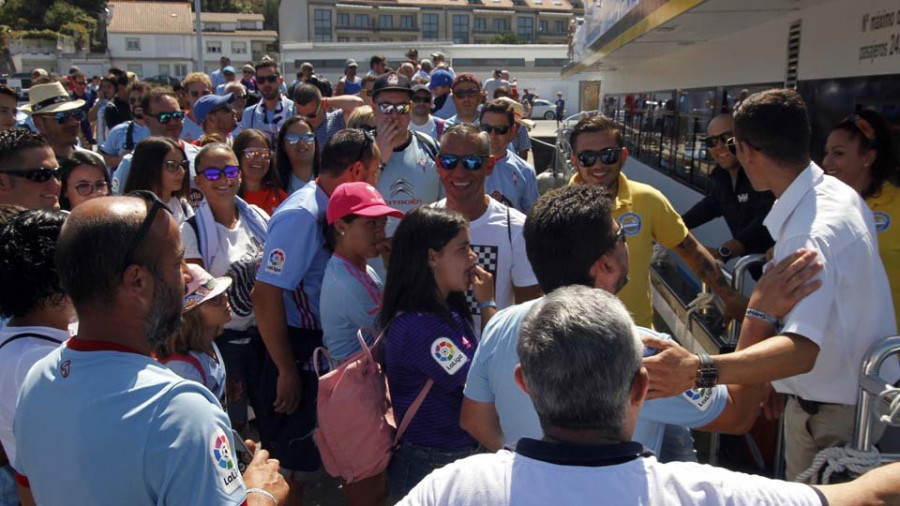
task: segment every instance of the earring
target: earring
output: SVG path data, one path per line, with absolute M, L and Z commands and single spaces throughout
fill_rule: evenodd
M 343 231 L 341 231 L 340 234 L 342 237 L 345 236 L 345 232 Z

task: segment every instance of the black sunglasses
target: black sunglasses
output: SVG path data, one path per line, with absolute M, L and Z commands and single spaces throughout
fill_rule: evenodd
M 357 129 L 363 134 L 364 138 L 364 142 L 357 154 L 354 161 L 362 161 L 363 157 L 371 145 L 375 144 L 375 139 L 372 133 L 366 129 L 361 128 Z
M 463 99 L 469 97 L 474 97 L 480 95 L 481 91 L 477 89 L 472 89 L 468 90 L 463 90 L 453 91 L 453 96 Z
M 493 126 L 481 123 L 480 128 L 483 132 L 490 134 L 493 132 L 499 135 L 506 135 L 509 131 L 511 127 L 507 126 L 499 127 L 501 126 Z
M 240 175 L 240 169 L 236 166 L 225 166 L 224 168 L 210 167 L 199 172 L 209 181 L 218 181 L 223 175 L 228 179 L 237 179 Z
M 735 137 L 731 137 L 726 141 L 726 145 L 729 150 L 733 155 L 737 156 L 737 142 Z M 745 144 L 758 151 L 760 150 L 760 148 L 746 140 L 742 140 L 741 143 Z
M 42 167 L 40 168 L 21 170 L 0 170 L 0 173 L 23 178 L 36 183 L 44 183 L 52 178 L 61 179 L 61 175 L 58 168 L 50 168 Z
M 582 167 L 590 167 L 596 164 L 598 160 L 605 165 L 609 165 L 617 163 L 619 161 L 622 148 L 606 148 L 598 151 L 587 150 L 577 154 L 577 158 Z
M 438 157 L 439 164 L 443 170 L 454 170 L 460 161 L 461 161 L 464 168 L 469 171 L 474 171 L 480 169 L 483 164 L 489 157 L 489 155 L 463 155 L 441 154 Z
M 183 121 L 185 114 L 183 111 L 176 111 L 172 112 L 167 112 L 156 114 L 157 115 L 148 114 L 145 116 L 155 118 L 159 123 L 164 124 L 168 123 L 170 120 Z
M 191 91 L 190 93 L 191 97 L 196 98 L 202 96 L 206 96 L 212 94 L 212 91 L 208 89 L 201 91 Z
M 431 96 L 422 96 L 416 95 L 411 98 L 412 103 L 427 103 L 431 102 Z
M 108 187 L 107 181 L 98 181 L 94 183 L 82 182 L 75 185 L 75 189 L 79 195 L 84 196 L 88 196 L 94 193 L 101 193 L 105 194 Z
M 163 209 L 167 212 L 172 213 L 169 209 L 153 192 L 146 190 L 139 190 L 128 193 L 127 196 L 139 198 L 143 200 L 150 206 L 144 220 L 141 224 L 125 255 L 122 270 L 123 271 L 134 263 L 134 256 L 138 248 L 151 227 L 155 217 L 159 210 Z
M 733 137 L 733 132 L 727 131 L 715 136 L 707 136 L 704 140 L 705 145 L 709 148 L 713 148 L 719 143 L 727 143 L 729 138 Z
M 258 76 L 257 74 L 256 78 L 257 82 L 262 83 L 276 83 L 280 77 L 279 74 L 272 74 L 274 75 L 264 76 Z
M 65 112 L 59 112 L 55 114 L 55 118 L 58 124 L 64 124 L 71 118 L 81 121 L 85 118 L 85 114 L 83 110 L 79 109 Z

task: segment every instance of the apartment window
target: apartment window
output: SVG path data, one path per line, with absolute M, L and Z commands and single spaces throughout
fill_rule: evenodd
M 188 72 L 187 71 L 187 65 L 185 64 L 174 64 L 174 76 L 180 78 L 186 76 Z
M 243 20 L 239 22 L 239 29 L 244 30 L 257 30 L 258 28 L 257 23 L 258 22 L 254 21 Z
M 350 42 L 350 39 L 347 37 L 340 37 L 340 35 L 337 39 L 338 42 Z
M 346 13 L 338 13 L 337 16 L 337 24 L 339 27 L 348 26 L 350 25 L 350 15 Z
M 243 55 L 247 54 L 247 42 L 236 42 L 232 41 L 231 44 L 231 50 L 232 54 L 237 55 Z
M 439 40 L 439 18 L 438 14 L 429 14 L 427 13 L 422 15 L 423 26 L 422 33 L 422 38 L 425 40 Z
M 222 31 L 222 27 L 220 23 L 204 23 L 203 26 L 204 31 Z
M 360 27 L 368 27 L 370 23 L 369 22 L 369 16 L 365 14 L 355 14 L 355 26 Z
M 555 32 L 558 33 L 566 33 L 567 31 L 566 22 L 564 21 L 559 20 L 555 22 Z
M 469 16 L 462 14 L 453 14 L 453 42 L 459 44 L 469 44 Z
M 314 12 L 314 30 L 315 34 L 314 38 L 315 42 L 332 42 L 332 13 L 330 10 L 316 9 Z
M 483 18 L 475 18 L 474 21 L 474 29 L 477 31 L 482 31 L 486 30 L 486 20 Z
M 158 74 L 164 76 L 169 76 L 170 74 L 170 65 L 168 64 L 159 64 L 158 67 Z
M 543 33 L 545 33 L 549 32 L 549 22 L 545 20 L 541 20 L 539 23 L 539 31 Z
M 414 28 L 415 24 L 413 16 L 409 15 L 401 15 L 400 22 L 401 20 L 401 27 L 404 28 L 410 29 Z
M 206 52 L 212 54 L 222 54 L 222 43 L 219 41 L 206 41 Z
M 391 15 L 387 15 L 381 14 L 383 15 L 379 15 L 379 28 L 392 28 L 393 22 L 393 18 Z
M 534 19 L 530 17 L 518 17 L 518 26 L 517 35 L 520 41 L 528 43 L 533 43 Z
M 493 19 L 493 23 L 492 23 L 494 31 L 501 32 L 508 31 L 507 19 Z
M 141 43 L 140 38 L 126 38 L 126 51 L 141 51 Z

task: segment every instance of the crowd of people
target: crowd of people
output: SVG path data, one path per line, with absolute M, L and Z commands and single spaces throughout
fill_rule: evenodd
M 243 80 L 225 57 L 213 74 L 191 73 L 176 87 L 150 86 L 118 68 L 91 83 L 76 69 L 62 80 L 38 72 L 26 106 L 18 108 L 16 92 L 0 85 L 0 367 L 0 504 L 302 504 L 305 486 L 321 472 L 323 458 L 316 444 L 320 373 L 375 349 L 400 431 L 388 465 L 340 484 L 349 504 L 583 504 L 603 489 L 613 503 L 858 504 L 898 501 L 900 468 L 886 466 L 847 484 L 815 487 L 748 476 L 697 464 L 690 429 L 743 435 L 758 419 L 761 404 L 784 407 L 787 479 L 798 478 L 823 448 L 849 444 L 854 431 L 858 367 L 869 346 L 897 332 L 900 268 L 893 217 L 898 170 L 886 121 L 872 111 L 859 111 L 833 128 L 821 168 L 809 158 L 810 126 L 804 101 L 790 89 L 757 93 L 709 123 L 706 141 L 715 163 L 708 195 L 682 217 L 654 187 L 628 179 L 622 171 L 629 154 L 620 127 L 603 116 L 585 116 L 571 130 L 573 176 L 569 186 L 539 196 L 534 166 L 528 164 L 530 100 L 501 69 L 487 79 L 451 69 L 440 52 L 421 62 L 412 50 L 394 71 L 383 56 L 372 56 L 368 73 L 360 78 L 354 59 L 334 87 L 305 63 L 289 86 L 271 58 L 242 67 Z M 649 269 L 654 243 L 670 249 L 723 300 L 726 316 L 744 321 L 736 352 L 714 356 L 692 352 L 653 328 Z M 749 298 L 731 289 L 719 266 L 735 256 L 768 251 L 773 258 Z M 722 215 L 733 237 L 719 245 L 704 245 L 688 230 Z M 892 362 L 881 372 L 892 383 L 900 377 L 900 366 Z

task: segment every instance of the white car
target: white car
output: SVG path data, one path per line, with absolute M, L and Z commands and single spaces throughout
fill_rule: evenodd
M 531 118 L 536 119 L 541 119 L 552 120 L 556 118 L 556 105 L 548 100 L 540 99 L 534 99 L 532 109 Z

